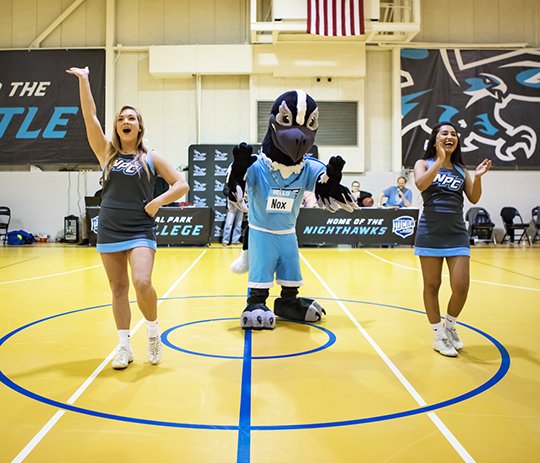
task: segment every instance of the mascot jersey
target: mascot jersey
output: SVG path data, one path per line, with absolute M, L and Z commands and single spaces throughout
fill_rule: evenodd
M 297 241 L 295 231 L 296 220 L 300 209 L 303 193 L 306 189 L 313 190 L 320 173 L 325 172 L 326 166 L 316 159 L 305 157 L 302 163 L 291 168 L 297 171 L 284 178 L 280 170 L 273 170 L 271 160 L 262 153 L 248 170 L 246 181 L 250 207 L 248 212 L 250 232 L 249 271 L 248 288 L 271 288 L 275 277 L 278 284 L 283 286 L 298 287 L 303 285 Z
M 310 157 L 305 157 L 303 161 L 304 165 L 300 164 L 292 167 L 298 173 L 292 173 L 285 179 L 280 170 L 273 170 L 271 160 L 264 153 L 259 156 L 257 161 L 248 169 L 246 178 L 248 197 L 250 203 L 249 214 L 249 223 L 251 228 L 278 234 L 295 232 L 296 221 L 302 201 L 302 197 L 305 190 L 312 191 L 315 187 L 316 182 L 321 173 L 325 172 L 326 166 L 318 160 Z

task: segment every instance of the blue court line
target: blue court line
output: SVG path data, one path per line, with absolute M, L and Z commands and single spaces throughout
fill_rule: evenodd
M 251 402 L 252 356 L 252 334 L 251 330 L 245 330 L 243 363 L 242 368 L 241 390 L 238 440 L 237 463 L 250 463 L 251 434 Z
M 0 381 L 15 391 L 32 399 L 57 408 L 100 418 L 110 419 L 118 421 L 156 426 L 191 429 L 216 430 L 238 430 L 238 426 L 234 425 L 208 425 L 192 423 L 186 423 L 138 418 L 101 412 L 96 411 L 71 405 L 44 397 L 24 388 L 10 380 L 1 370 L 0 373 Z
M 208 425 L 192 423 L 184 423 L 136 418 L 100 412 L 70 405 L 47 398 L 30 391 L 13 382 L 0 369 L 0 381 L 12 389 L 32 399 L 52 406 L 57 408 L 97 417 L 133 423 L 180 428 L 215 430 L 228 430 L 239 431 L 239 440 L 238 457 L 246 457 L 245 453 L 249 445 L 250 432 L 254 430 L 267 431 L 325 428 L 355 425 L 399 418 L 420 414 L 446 407 L 469 399 L 487 390 L 503 379 L 510 367 L 510 355 L 504 346 L 492 336 L 476 328 L 461 322 L 456 323 L 474 331 L 486 338 L 497 348 L 501 356 L 501 363 L 496 373 L 487 381 L 478 387 L 462 395 L 435 404 L 395 413 L 351 420 L 341 421 L 291 425 L 251 425 L 250 409 L 251 387 L 251 355 L 252 349 L 251 330 L 246 331 L 249 335 L 249 344 L 245 337 L 242 380 L 240 421 L 238 426 L 234 425 Z M 69 311 L 51 316 L 29 323 L 14 330 L 0 338 L 0 347 L 10 338 L 30 326 L 62 316 L 99 308 L 110 307 L 111 303 Z M 402 307 L 357 300 L 326 298 L 318 297 L 319 300 L 341 301 L 403 310 L 425 315 L 424 311 Z M 207 298 L 245 298 L 240 295 L 216 295 L 214 296 L 185 296 L 159 299 L 164 300 Z M 246 357 L 246 348 L 250 355 Z M 248 365 L 246 370 L 246 359 L 248 359 Z M 246 431 L 241 435 L 240 429 Z M 248 463 L 250 459 L 241 462 Z
M 204 323 L 226 321 L 237 321 L 239 318 L 226 317 L 228 318 L 217 318 L 198 320 L 181 324 L 167 329 L 161 335 L 163 344 L 174 350 L 192 355 L 196 355 L 211 358 L 231 359 L 236 360 L 243 359 L 243 356 L 212 354 L 194 351 L 173 344 L 169 339 L 170 334 L 175 330 L 193 325 Z M 318 352 L 326 349 L 333 345 L 336 341 L 336 335 L 322 326 L 313 325 L 312 323 L 288 320 L 281 320 L 280 324 L 285 323 L 306 325 L 313 329 L 317 329 L 325 333 L 328 337 L 328 341 L 324 344 L 318 347 L 309 350 L 277 355 L 265 356 L 251 356 L 251 360 L 272 360 L 306 355 Z
M 501 363 L 496 373 L 487 381 L 478 387 L 468 392 L 450 399 L 430 405 L 425 406 L 400 412 L 358 419 L 330 422 L 326 422 L 295 425 L 255 425 L 250 429 L 263 431 L 311 429 L 348 426 L 384 421 L 426 413 L 465 401 L 489 389 L 503 379 L 510 367 L 510 356 L 507 350 L 500 342 L 490 335 L 476 328 L 464 323 L 457 322 L 457 323 L 470 329 L 485 337 L 495 345 L 501 355 Z M 415 312 L 420 312 L 412 309 L 404 309 Z

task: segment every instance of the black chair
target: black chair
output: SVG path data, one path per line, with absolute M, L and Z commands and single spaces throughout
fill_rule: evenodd
M 3 237 L 3 244 L 5 245 L 7 241 L 7 237 L 9 225 L 10 224 L 11 214 L 10 208 L 5 206 L 0 206 L 0 238 Z
M 480 207 L 472 207 L 467 212 L 465 218 L 469 225 L 468 228 L 469 236 L 471 244 L 474 244 L 478 241 L 480 241 L 496 243 L 494 236 L 494 229 L 495 225 L 491 219 L 489 212 L 485 209 Z
M 531 212 L 532 216 L 532 220 L 533 226 L 535 230 L 535 234 L 533 238 L 532 237 L 532 242 L 536 241 L 536 239 L 540 239 L 540 206 L 537 206 L 533 208 Z
M 523 221 L 522 217 L 518 210 L 514 207 L 503 207 L 500 213 L 505 229 L 505 234 L 501 242 L 504 243 L 505 239 L 508 237 L 511 243 L 514 243 L 516 231 L 519 235 L 518 245 L 522 240 L 525 236 L 529 244 L 531 244 L 531 240 L 526 229 L 530 226 Z

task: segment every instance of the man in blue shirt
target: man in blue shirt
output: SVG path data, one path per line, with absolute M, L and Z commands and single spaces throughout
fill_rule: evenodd
M 397 186 L 394 186 L 387 188 L 380 193 L 378 199 L 378 206 L 380 207 L 384 206 L 389 207 L 411 207 L 412 203 L 412 191 L 405 186 L 407 181 L 405 177 L 401 176 L 397 178 Z M 385 196 L 387 199 L 386 203 L 382 204 Z

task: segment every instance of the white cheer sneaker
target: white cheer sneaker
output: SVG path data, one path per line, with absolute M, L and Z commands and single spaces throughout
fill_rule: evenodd
M 156 365 L 160 363 L 162 354 L 162 345 L 161 341 L 160 336 L 155 337 L 150 337 L 148 340 L 148 360 L 152 365 Z
M 433 344 L 433 349 L 437 351 L 442 355 L 452 357 L 458 356 L 458 352 L 454 347 L 448 337 L 442 337 L 437 339 L 434 339 Z
M 451 343 L 456 350 L 458 350 L 463 349 L 464 345 L 457 333 L 456 329 L 454 328 L 445 328 L 446 332 Z
M 124 369 L 132 362 L 134 358 L 132 352 L 129 348 L 125 346 L 121 346 L 117 351 L 115 356 L 112 362 L 112 367 L 117 370 Z

